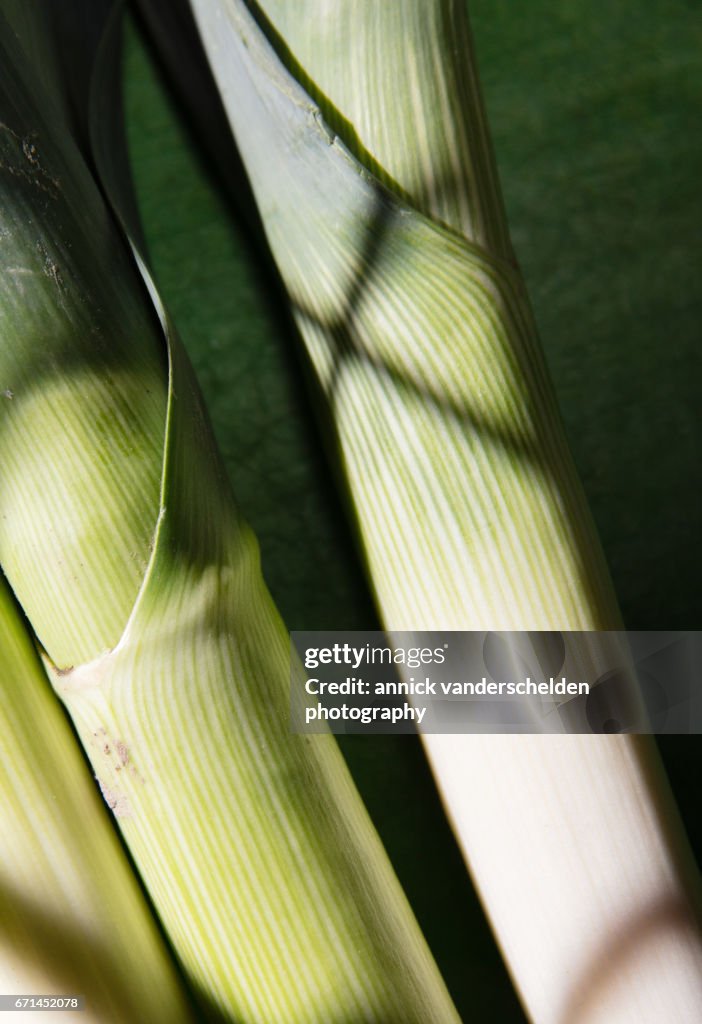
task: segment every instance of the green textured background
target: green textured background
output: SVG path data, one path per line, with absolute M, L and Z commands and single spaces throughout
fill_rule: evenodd
M 635 0 L 515 4 L 506 0 L 476 0 L 471 7 L 479 64 L 515 247 L 527 280 L 574 452 L 604 543 L 628 626 L 641 629 L 699 628 L 702 520 L 700 438 L 702 151 L 700 144 L 702 18 L 698 4 L 681 0 Z M 372 628 L 377 624 L 345 520 L 320 448 L 280 296 L 272 293 L 258 253 L 250 247 L 228 201 L 181 119 L 136 32 L 129 30 L 126 55 L 128 130 L 142 212 L 156 277 L 194 362 L 241 506 L 260 538 L 265 577 L 290 628 Z M 511 1023 L 524 1020 L 445 823 L 417 743 L 409 737 L 344 739 L 344 750 L 465 1020 Z M 660 743 L 699 859 L 702 848 L 702 825 L 697 782 L 702 761 L 700 738 L 672 737 Z

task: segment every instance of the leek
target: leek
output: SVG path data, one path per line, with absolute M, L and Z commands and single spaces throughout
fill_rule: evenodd
M 108 4 L 88 5 L 12 9 L 12 27 L 0 22 L 0 70 L 2 229 L 9 283 L 1 307 L 0 380 L 13 397 L 0 407 L 4 457 L 0 491 L 0 562 L 42 649 L 46 668 L 69 713 L 147 890 L 194 993 L 217 1019 L 275 1024 L 364 1021 L 450 1024 L 457 1016 L 332 738 L 292 736 L 288 727 L 289 640 L 261 578 L 257 545 L 234 505 L 191 371 L 141 256 L 115 121 L 114 66 L 116 19 Z M 91 11 L 78 69 L 66 69 L 62 40 Z M 78 89 L 74 76 L 94 64 Z M 135 263 L 113 214 L 127 233 Z
M 269 243 L 333 426 L 333 451 L 343 473 L 369 575 L 386 628 L 401 629 L 613 629 L 621 624 L 612 586 L 565 441 L 523 286 L 513 261 L 485 130 L 463 4 L 447 2 L 246 4 L 232 0 L 192 0 L 192 7 L 250 178 Z M 426 737 L 424 741 L 450 816 L 529 1015 L 537 1022 L 697 1020 L 702 1006 L 702 945 L 696 913 L 696 882 L 685 840 L 652 744 L 629 737 Z M 645 942 L 633 946 L 618 972 L 606 971 L 607 958 L 644 922 L 653 922 Z

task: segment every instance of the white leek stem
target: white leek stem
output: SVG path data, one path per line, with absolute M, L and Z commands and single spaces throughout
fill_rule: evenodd
M 262 4 L 284 43 L 281 60 L 237 0 L 191 0 L 311 363 L 324 392 L 370 575 L 388 629 L 613 629 L 620 625 L 608 575 L 565 443 L 525 297 L 510 258 L 469 47 L 464 6 L 447 2 Z M 655 1024 L 668 1019 L 694 1024 L 702 1014 L 702 945 L 696 921 L 687 847 L 653 746 L 629 737 L 451 737 L 425 738 L 437 783 L 526 1009 L 536 1024 Z
M 694 871 L 655 749 L 649 740 L 615 736 L 427 736 L 424 741 L 449 815 L 506 960 L 531 1019 L 540 1024 L 654 1024 L 668 1019 L 693 1024 L 699 1019 L 702 1002 L 702 954 L 698 920 L 691 897 L 696 887 Z

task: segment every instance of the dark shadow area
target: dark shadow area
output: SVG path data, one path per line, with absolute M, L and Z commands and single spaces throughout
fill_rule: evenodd
M 328 436 L 328 424 L 318 402 L 306 397 L 310 389 L 321 399 L 311 368 L 299 344 L 299 338 L 286 293 L 269 250 L 253 194 L 199 40 L 198 33 L 187 2 L 176 0 L 164 6 L 147 0 L 138 0 L 132 13 L 152 61 L 159 72 L 161 86 L 203 176 L 215 192 L 230 222 L 231 230 L 255 256 L 248 268 L 259 293 L 271 297 L 265 312 L 280 343 L 276 350 L 285 377 L 290 383 L 289 394 L 294 396 L 295 425 L 314 481 L 316 507 L 311 510 L 312 519 L 298 517 L 289 529 L 285 508 L 275 508 L 277 465 L 262 463 L 260 438 L 254 434 L 238 433 L 235 449 L 230 452 L 221 422 L 214 427 L 231 475 L 236 479 L 236 466 L 256 463 L 256 475 L 269 482 L 270 510 L 279 520 L 271 553 L 265 541 L 270 532 L 268 520 L 257 522 L 257 514 L 264 501 L 242 509 L 261 539 L 264 574 L 290 629 L 305 628 L 304 610 L 288 598 L 286 575 L 277 573 L 276 564 L 282 559 L 301 567 L 309 565 L 309 552 L 317 549 L 316 517 L 322 516 L 334 556 L 328 570 L 344 579 L 344 602 L 354 619 L 347 624 L 356 628 L 378 629 L 377 616 L 356 553 L 349 518 L 334 480 L 337 470 L 318 441 Z M 192 350 L 188 350 L 199 377 L 208 369 Z M 316 628 L 336 628 L 339 624 L 335 617 L 315 622 Z M 212 386 L 203 381 L 208 407 L 212 405 Z M 252 381 L 241 378 L 241 388 L 248 388 Z M 328 614 L 333 617 L 335 611 L 327 604 Z M 240 347 L 240 337 L 231 343 Z M 164 298 L 168 303 L 168 290 L 164 289 Z

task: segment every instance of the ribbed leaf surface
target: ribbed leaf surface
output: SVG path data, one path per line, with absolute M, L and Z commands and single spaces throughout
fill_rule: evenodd
M 548 628 L 592 629 L 618 621 L 606 571 L 563 439 L 555 404 L 536 341 L 529 304 L 512 265 L 408 204 L 403 191 L 389 191 L 346 147 L 315 102 L 289 72 L 243 4 L 231 1 L 218 5 L 193 3 L 259 203 L 269 242 L 290 295 L 296 320 L 325 394 L 369 566 L 385 623 L 394 629 Z M 402 185 L 413 189 L 411 170 Z M 486 233 L 475 228 L 478 243 Z

